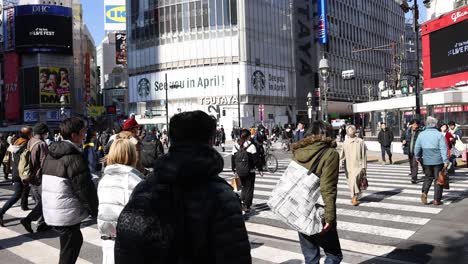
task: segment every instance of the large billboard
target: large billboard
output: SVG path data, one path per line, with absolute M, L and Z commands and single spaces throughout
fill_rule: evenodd
M 16 6 L 15 33 L 15 43 L 17 49 L 33 52 L 57 52 L 69 54 L 73 52 L 72 47 L 73 43 L 72 32 L 72 9 L 60 6 L 39 5 Z
M 422 52 L 423 58 L 424 80 L 424 88 L 427 90 L 453 87 L 468 84 L 468 35 L 465 33 L 468 32 L 468 5 L 466 7 L 456 10 L 441 17 L 430 21 L 422 25 L 422 44 L 423 48 Z
M 13 50 L 15 46 L 15 9 L 13 8 L 7 8 L 3 13 L 3 21 L 4 27 L 3 25 L 4 44 L 4 48 L 6 51 Z
M 5 119 L 8 120 L 17 121 L 21 118 L 20 107 L 21 107 L 20 100 L 20 85 L 19 80 L 20 58 L 18 54 L 14 52 L 8 52 L 4 54 L 4 65 L 7 65 L 9 67 L 4 67 L 4 84 L 5 106 L 5 114 Z
M 126 31 L 126 5 L 125 0 L 104 0 L 104 12 L 105 24 L 104 29 L 107 31 Z
M 69 104 L 70 100 L 71 83 L 70 82 L 69 71 L 67 68 L 53 67 L 41 67 L 39 70 L 39 78 L 40 100 L 41 105 L 61 105 L 60 99 L 62 95 L 65 96 L 66 103 Z
M 116 64 L 119 65 L 127 65 L 127 37 L 125 33 L 116 33 L 115 36 L 116 60 Z

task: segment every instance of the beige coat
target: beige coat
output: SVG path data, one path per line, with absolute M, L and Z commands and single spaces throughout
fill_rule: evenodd
M 340 154 L 341 161 L 346 161 L 346 165 L 345 169 L 347 174 L 347 179 L 351 194 L 351 198 L 352 197 L 361 193 L 359 178 L 363 169 L 367 170 L 367 156 L 366 152 L 367 148 L 363 140 L 357 137 L 351 138 L 347 137 L 343 145 L 342 146 L 342 150 Z

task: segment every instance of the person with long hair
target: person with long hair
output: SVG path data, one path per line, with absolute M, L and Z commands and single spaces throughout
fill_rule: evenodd
M 102 241 L 103 260 L 103 264 L 114 264 L 114 251 L 116 232 L 116 228 L 119 215 L 129 200 L 134 188 L 145 177 L 136 169 L 137 159 L 137 153 L 135 144 L 129 139 L 123 139 L 121 138 L 114 141 L 111 146 L 110 151 L 107 157 L 107 167 L 105 168 L 103 176 L 98 186 L 99 209 L 98 212 L 98 229 L 100 233 Z
M 246 129 L 240 131 L 240 137 L 238 141 L 235 145 L 232 150 L 231 165 L 232 163 L 232 171 L 240 178 L 242 186 L 241 196 L 242 206 L 243 211 L 247 213 L 250 212 L 253 200 L 254 192 L 255 176 L 255 167 L 257 163 L 257 149 L 255 145 L 250 141 L 251 137 L 250 131 Z

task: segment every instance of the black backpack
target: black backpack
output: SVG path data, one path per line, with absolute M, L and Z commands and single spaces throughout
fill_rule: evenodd
M 243 176 L 249 174 L 251 170 L 254 166 L 252 158 L 250 153 L 247 152 L 247 150 L 252 144 L 252 143 L 247 146 L 248 147 L 238 149 L 237 146 L 235 147 L 237 151 L 234 156 L 235 167 L 236 169 L 236 173 Z

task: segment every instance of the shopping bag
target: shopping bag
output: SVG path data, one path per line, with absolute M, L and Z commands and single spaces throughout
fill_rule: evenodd
M 285 223 L 299 232 L 309 236 L 322 232 L 324 221 L 324 203 L 321 195 L 320 186 L 320 178 L 313 173 L 308 175 L 309 171 L 298 163 L 292 161 L 284 173 L 279 182 L 274 189 L 267 203 L 271 210 Z
M 240 191 L 242 187 L 241 182 L 239 176 L 236 175 L 236 176 L 232 178 L 231 183 L 231 185 L 236 192 Z

